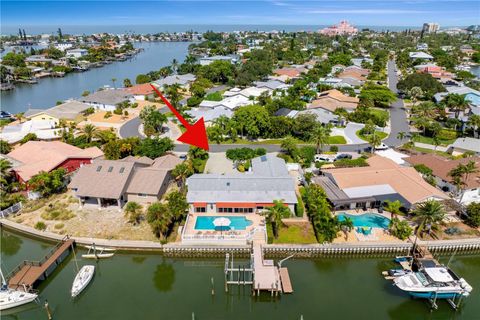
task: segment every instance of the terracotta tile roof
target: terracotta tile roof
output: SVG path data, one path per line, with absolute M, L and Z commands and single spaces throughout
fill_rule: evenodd
M 403 159 L 412 165 L 423 164 L 432 170 L 433 175 L 447 182 L 451 182 L 452 180 L 448 173 L 460 164 L 466 164 L 472 160 L 476 162 L 476 166 L 479 172 L 469 175 L 465 185 L 469 189 L 480 187 L 480 157 L 463 158 L 454 160 L 449 159 L 436 155 L 426 154 L 421 155 L 417 155 Z
M 337 77 L 340 78 L 353 78 L 360 81 L 366 81 L 367 79 L 363 73 L 355 70 L 353 69 L 349 69 L 351 70 L 345 70 L 340 73 Z
M 123 89 L 128 93 L 134 95 L 148 95 L 153 94 L 154 91 L 149 83 L 144 83 L 146 84 L 141 84 L 130 87 Z
M 339 108 L 344 108 L 348 110 L 353 110 L 357 107 L 359 100 L 358 98 L 345 95 L 337 89 L 333 89 L 327 91 L 321 92 L 319 96 L 316 100 L 312 101 L 308 108 L 309 109 L 322 108 L 329 111 L 333 112 Z
M 331 175 L 337 186 L 341 189 L 384 185 L 388 185 L 394 189 L 397 193 L 412 204 L 418 203 L 432 197 L 443 199 L 449 198 L 444 193 L 424 181 L 420 174 L 413 167 L 404 167 L 400 166 L 391 160 L 380 156 L 375 155 L 367 160 L 369 166 L 363 167 L 328 169 L 323 171 L 328 175 Z
M 70 158 L 79 158 L 92 159 L 97 158 L 103 155 L 103 153 L 99 148 L 94 147 L 83 149 L 58 141 L 30 141 L 16 148 L 7 155 L 23 164 L 15 168 L 15 172 L 25 181 L 27 181 L 32 177 L 42 171 L 48 172 L 54 169 L 63 162 Z
M 279 75 L 283 75 L 287 76 L 291 78 L 299 77 L 301 73 L 301 71 L 296 68 L 279 68 L 281 69 L 277 69 L 272 73 Z

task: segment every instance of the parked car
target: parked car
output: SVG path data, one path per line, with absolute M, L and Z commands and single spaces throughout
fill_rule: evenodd
M 12 114 L 6 111 L 2 111 L 4 110 L 0 111 L 0 119 L 11 119 L 13 118 Z
M 334 159 L 324 155 L 315 155 L 315 159 L 314 157 L 315 162 L 326 162 L 331 163 L 335 160 Z
M 350 154 L 339 154 L 335 159 L 335 160 L 348 159 L 352 159 L 352 155 Z
M 374 148 L 377 150 L 386 150 L 390 147 L 386 145 L 387 144 L 382 143 L 378 146 Z
M 186 160 L 187 159 L 187 155 L 181 155 L 178 157 L 182 160 Z

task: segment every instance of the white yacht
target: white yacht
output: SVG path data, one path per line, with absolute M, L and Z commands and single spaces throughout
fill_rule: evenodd
M 414 297 L 432 299 L 452 299 L 469 296 L 473 288 L 463 278 L 459 278 L 453 271 L 443 266 L 423 268 L 417 272 L 412 272 L 394 279 L 394 283 L 399 289 L 408 293 Z
M 85 289 L 92 279 L 95 271 L 95 266 L 93 265 L 85 265 L 80 269 L 75 278 L 71 289 L 71 294 L 72 298 L 77 296 Z
M 25 290 L 16 290 L 8 288 L 3 274 L 0 269 L 1 280 L 2 282 L 0 290 L 0 311 L 1 311 L 16 307 L 29 303 L 35 300 L 38 296 L 37 294 L 24 291 Z

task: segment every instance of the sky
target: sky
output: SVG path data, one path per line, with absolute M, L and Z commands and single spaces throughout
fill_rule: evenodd
M 447 0 L 380 0 L 346 1 L 341 0 L 331 1 L 299 1 L 277 0 L 249 1 L 203 1 L 199 0 L 189 1 L 174 0 L 170 1 L 161 0 L 153 1 L 9 1 L 1 0 L 0 5 L 1 10 L 0 17 L 2 26 L 25 25 L 126 25 L 155 24 L 250 25 L 330 25 L 344 19 L 358 26 L 420 26 L 425 22 L 437 22 L 442 26 L 466 26 L 480 23 L 480 0 L 461 1 Z

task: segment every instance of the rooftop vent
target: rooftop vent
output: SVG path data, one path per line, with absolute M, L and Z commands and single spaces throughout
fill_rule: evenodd
M 111 166 L 108 168 L 108 172 L 112 172 L 113 168 L 113 166 Z
M 100 172 L 102 168 L 102 166 L 98 166 L 96 170 L 98 172 Z

